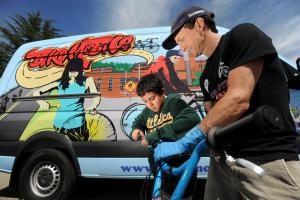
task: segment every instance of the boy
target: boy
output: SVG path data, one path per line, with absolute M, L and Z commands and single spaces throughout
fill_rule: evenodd
M 131 136 L 133 140 L 142 139 L 142 145 L 147 146 L 158 140 L 165 141 L 175 141 L 184 136 L 184 134 L 200 122 L 200 118 L 194 109 L 188 106 L 186 102 L 181 99 L 179 95 L 171 94 L 166 97 L 162 82 L 154 74 L 150 74 L 141 78 L 141 79 L 137 86 L 137 93 L 145 103 L 146 107 L 137 117 L 133 123 Z M 171 195 L 179 179 L 173 177 L 169 177 L 164 173 L 163 182 L 163 191 L 170 195 Z M 193 179 L 190 183 L 184 196 L 192 196 L 194 184 L 196 180 L 196 172 Z M 149 156 L 149 163 L 152 170 L 154 165 L 152 152 Z M 180 164 L 183 162 L 176 159 L 174 164 Z M 174 184 L 171 187 L 170 183 Z

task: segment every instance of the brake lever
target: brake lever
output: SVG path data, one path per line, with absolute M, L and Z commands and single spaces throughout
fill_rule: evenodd
M 265 170 L 261 167 L 255 164 L 254 163 L 242 158 L 238 158 L 236 159 L 229 155 L 225 152 L 226 159 L 225 160 L 226 164 L 229 166 L 235 165 L 244 167 L 245 168 L 249 169 L 256 173 L 256 174 L 262 178 L 262 177 L 266 175 L 266 174 Z

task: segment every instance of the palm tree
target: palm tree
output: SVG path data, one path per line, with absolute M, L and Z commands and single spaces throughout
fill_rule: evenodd
M 9 60 L 13 54 L 22 44 L 34 41 L 53 38 L 64 36 L 59 34 L 60 30 L 55 28 L 53 25 L 54 21 L 52 20 L 47 20 L 42 18 L 40 12 L 34 12 L 28 13 L 26 17 L 17 14 L 13 17 L 10 17 L 12 23 L 5 20 L 6 26 L 0 26 L 0 33 L 3 39 L 0 43 L 0 76 L 1 76 Z

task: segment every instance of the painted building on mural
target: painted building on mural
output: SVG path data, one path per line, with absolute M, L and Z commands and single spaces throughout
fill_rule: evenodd
M 130 67 L 128 67 L 122 71 L 114 72 L 114 68 L 117 63 L 108 63 L 111 65 L 105 65 L 102 67 L 96 67 L 90 72 L 86 72 L 84 76 L 93 77 L 98 90 L 102 96 L 107 97 L 125 97 L 129 95 L 136 96 L 135 90 L 131 91 L 126 90 L 125 86 L 128 82 L 132 81 L 136 85 L 141 77 L 147 74 L 161 70 L 161 71 L 165 70 L 168 71 L 168 69 L 162 67 L 166 66 L 164 63 L 169 58 L 162 55 L 159 61 L 156 60 L 148 65 L 145 63 L 126 64 Z M 173 65 L 177 77 L 192 90 L 200 90 L 198 82 L 201 73 L 204 68 L 205 63 L 196 62 L 191 59 L 191 71 L 192 85 L 188 85 L 186 70 L 183 57 L 179 55 L 178 62 Z M 171 82 L 171 80 L 173 77 L 169 77 Z M 164 79 L 168 79 L 165 76 Z M 168 90 L 167 93 L 171 93 Z

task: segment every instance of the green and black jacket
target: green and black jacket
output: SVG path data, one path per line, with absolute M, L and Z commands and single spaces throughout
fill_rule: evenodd
M 152 141 L 160 139 L 164 141 L 173 141 L 177 140 L 183 136 L 186 132 L 196 126 L 200 121 L 199 115 L 197 113 L 194 109 L 187 105 L 185 101 L 181 99 L 179 95 L 175 94 L 169 94 L 165 100 L 160 111 L 158 112 L 154 112 L 149 109 L 145 107 L 141 114 L 137 116 L 137 117 L 133 123 L 132 130 L 136 129 L 140 129 L 146 133 L 145 136 L 150 145 Z

